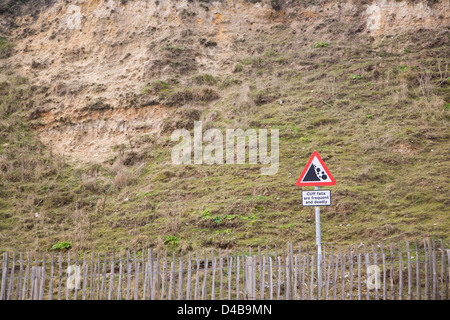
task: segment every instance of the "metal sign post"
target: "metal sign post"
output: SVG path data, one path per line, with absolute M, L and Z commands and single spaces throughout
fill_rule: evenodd
M 333 177 L 323 161 L 317 151 L 314 151 L 302 172 L 296 184 L 298 186 L 314 186 L 314 191 L 302 191 L 302 206 L 315 206 L 316 241 L 317 251 L 317 267 L 318 299 L 321 299 L 322 287 L 322 259 L 321 236 L 320 213 L 320 206 L 325 205 L 323 206 L 331 205 L 331 195 L 330 190 L 319 191 L 319 186 L 327 186 L 336 184 L 334 177 Z
M 322 285 L 322 263 L 321 236 L 320 215 L 320 206 L 315 206 L 315 214 L 316 234 L 317 256 L 317 264 L 318 286 L 318 299 L 322 298 L 321 297 Z M 315 186 L 313 190 L 319 190 L 319 186 Z

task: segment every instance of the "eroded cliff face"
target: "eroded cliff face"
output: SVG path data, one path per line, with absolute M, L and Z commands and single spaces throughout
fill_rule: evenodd
M 448 0 L 435 3 L 379 0 L 371 1 L 318 1 L 316 5 L 306 5 L 291 1 L 265 1 L 253 3 L 240 0 L 209 1 L 141 0 L 95 0 L 59 1 L 29 1 L 13 13 L 3 10 L 0 26 L 2 32 L 15 42 L 14 53 L 9 59 L 0 60 L 0 64 L 12 69 L 29 79 L 34 96 L 35 106 L 31 116 L 42 141 L 53 148 L 54 152 L 67 155 L 73 159 L 102 161 L 108 158 L 114 146 L 128 143 L 131 137 L 135 138 L 143 135 L 160 136 L 168 122 L 181 115 L 174 112 L 184 104 L 195 107 L 195 102 L 180 102 L 178 106 L 168 106 L 156 95 L 145 94 L 144 89 L 151 81 L 160 80 L 190 87 L 192 76 L 205 73 L 221 77 L 232 75 L 236 63 L 244 56 L 250 56 L 261 49 L 252 45 L 252 38 L 263 33 L 276 37 L 279 26 L 295 34 L 299 42 L 304 41 L 305 36 L 337 41 L 343 37 L 371 36 L 375 38 L 419 28 L 446 29 L 450 25 Z

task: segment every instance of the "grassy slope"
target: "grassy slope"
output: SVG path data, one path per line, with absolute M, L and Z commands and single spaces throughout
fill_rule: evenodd
M 72 167 L 49 153 L 30 132 L 28 117 L 30 106 L 23 103 L 6 112 L 8 106 L 26 91 L 26 85 L 10 74 L 1 94 L 2 118 L 0 196 L 0 249 L 46 249 L 58 241 L 71 241 L 76 249 L 116 249 L 128 247 L 139 248 L 150 246 L 171 247 L 163 242 L 167 236 L 178 237 L 177 249 L 196 249 L 282 243 L 287 241 L 315 243 L 313 208 L 301 208 L 301 189 L 294 184 L 313 150 L 320 153 L 337 181 L 332 190 L 333 206 L 322 208 L 322 235 L 324 243 L 340 244 L 438 237 L 449 240 L 448 231 L 450 227 L 449 210 L 449 83 L 445 58 L 449 56 L 448 34 L 422 31 L 374 40 L 365 36 L 339 41 L 304 36 L 302 41 L 289 30 L 279 28 L 235 44 L 240 52 L 256 47 L 255 55 L 238 57 L 238 71 L 230 75 L 220 75 L 208 83 L 222 97 L 211 103 L 195 102 L 209 128 L 278 128 L 280 132 L 280 169 L 276 176 L 260 176 L 259 165 L 212 166 L 204 165 L 173 166 L 170 160 L 172 144 L 168 135 L 148 147 L 145 154 L 136 155 L 126 146 L 117 149 L 109 164 Z M 326 41 L 329 46 L 313 48 L 317 41 Z M 188 114 L 191 107 L 180 107 L 181 114 Z M 218 117 L 208 118 L 214 111 Z

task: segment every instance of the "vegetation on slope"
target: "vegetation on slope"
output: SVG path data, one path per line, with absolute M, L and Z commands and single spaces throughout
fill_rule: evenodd
M 10 74 L 0 85 L 1 126 L 0 217 L 0 249 L 49 249 L 59 241 L 70 241 L 73 250 L 97 250 L 147 247 L 202 250 L 211 247 L 224 248 L 284 243 L 289 241 L 313 244 L 315 240 L 313 208 L 301 207 L 301 189 L 295 183 L 310 154 L 317 149 L 338 182 L 332 188 L 332 206 L 322 208 L 322 237 L 324 243 L 340 244 L 434 237 L 449 240 L 449 132 L 450 104 L 448 62 L 449 51 L 448 34 L 423 30 L 412 33 L 375 39 L 368 36 L 361 36 L 346 40 L 324 39 L 309 35 L 299 42 L 289 29 L 274 25 L 273 32 L 235 42 L 239 53 L 254 47 L 255 54 L 237 57 L 233 74 L 184 74 L 181 78 L 152 82 L 140 94 L 157 94 L 161 101 L 169 101 L 181 118 L 178 124 L 168 123 L 168 129 L 158 141 L 150 137 L 130 140 L 130 144 L 113 147 L 114 155 L 107 163 L 71 166 L 42 145 L 32 132 L 29 119 L 33 100 L 25 79 Z M 261 176 L 259 165 L 172 165 L 170 155 L 174 143 L 170 141 L 171 129 L 178 127 L 192 128 L 192 120 L 202 120 L 204 128 L 280 129 L 280 169 L 275 176 Z M 142 143 L 148 146 L 138 154 L 132 147 Z

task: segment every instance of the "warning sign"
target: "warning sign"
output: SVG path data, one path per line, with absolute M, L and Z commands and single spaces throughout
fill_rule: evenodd
M 317 151 L 314 151 L 305 167 L 296 184 L 298 186 L 314 186 L 333 185 L 337 184 L 335 180 L 321 158 Z
M 310 190 L 306 191 L 302 191 L 302 205 L 305 206 L 330 206 L 331 204 L 331 194 L 330 190 Z

